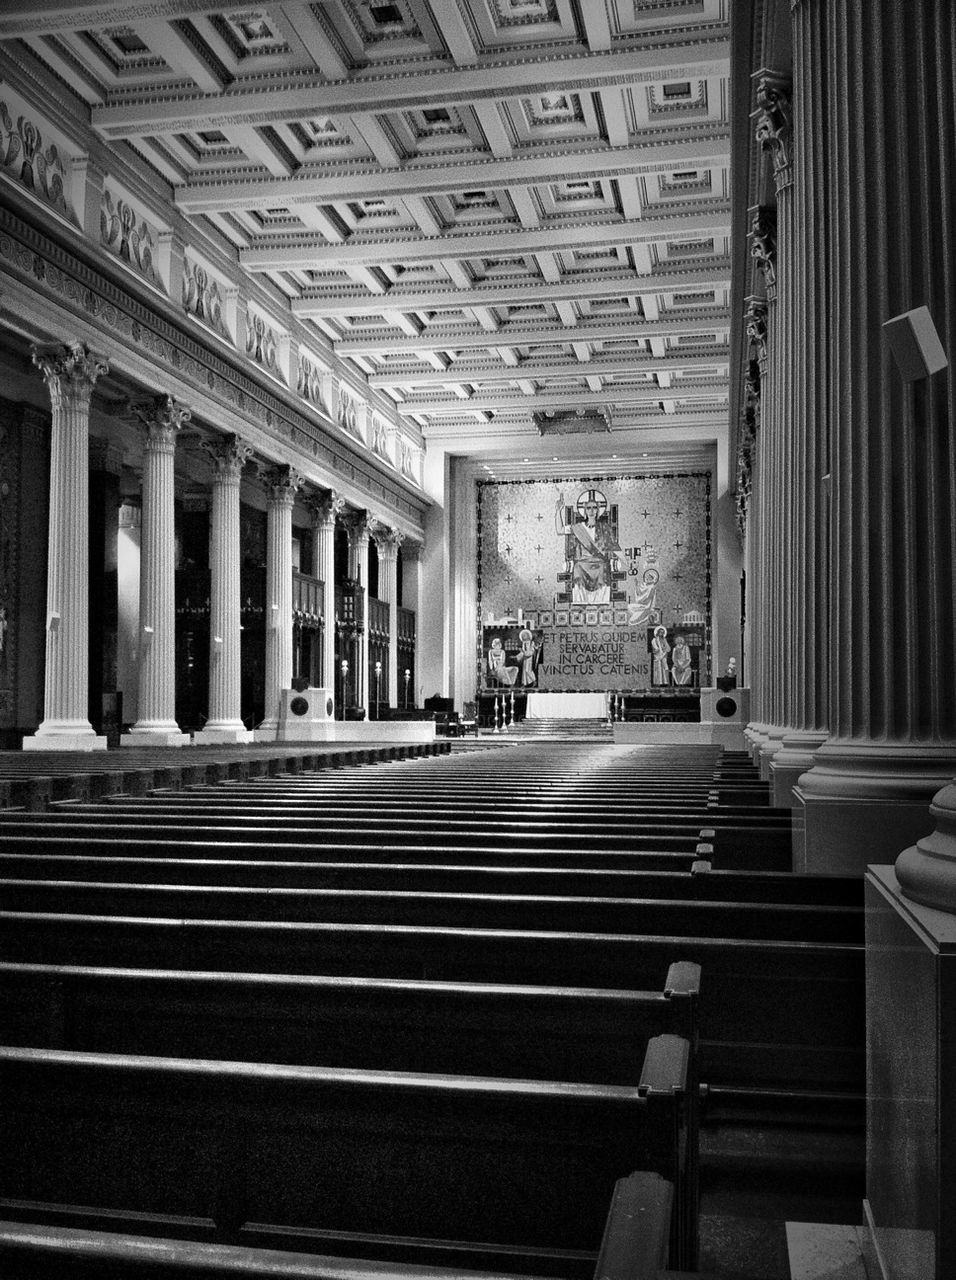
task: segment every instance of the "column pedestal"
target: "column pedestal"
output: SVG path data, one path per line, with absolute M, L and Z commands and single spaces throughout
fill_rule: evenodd
M 874 1280 L 943 1280 L 956 1274 L 956 1229 L 951 1208 L 956 1194 L 956 1095 L 947 1083 L 956 1078 L 956 916 L 913 903 L 904 896 L 891 866 L 872 866 L 866 876 L 867 1133 L 866 1199 L 864 1205 L 867 1275 Z
M 927 809 L 932 798 L 952 778 L 952 752 L 950 748 L 895 744 L 885 745 L 830 740 L 815 753 L 813 768 L 801 776 L 794 788 L 795 806 L 794 818 L 804 841 L 796 871 L 861 875 L 869 863 L 893 860 L 901 848 L 912 845 L 934 825 Z

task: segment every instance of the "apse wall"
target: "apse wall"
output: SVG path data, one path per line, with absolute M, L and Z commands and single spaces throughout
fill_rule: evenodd
M 545 690 L 637 689 L 663 685 L 696 686 L 710 683 L 713 563 L 710 471 L 631 476 L 582 475 L 572 480 L 477 481 L 477 594 L 476 667 L 478 688 L 533 686 Z

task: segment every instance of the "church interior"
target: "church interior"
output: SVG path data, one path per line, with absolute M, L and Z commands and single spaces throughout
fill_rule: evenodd
M 16 1280 L 237 1276 L 359 1280 L 942 1280 L 956 1274 L 956 430 L 949 352 L 956 322 L 956 8 L 947 0 L 391 0 L 2 0 L 0 11 L 0 1028 L 0 1275 Z

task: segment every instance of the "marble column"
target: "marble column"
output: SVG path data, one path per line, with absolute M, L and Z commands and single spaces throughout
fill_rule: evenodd
M 367 512 L 358 511 L 350 514 L 345 523 L 348 531 L 349 559 L 349 576 L 359 584 L 361 601 L 362 625 L 355 639 L 355 659 L 354 670 L 351 674 L 350 686 L 354 703 L 358 707 L 366 707 L 368 671 L 368 614 L 369 610 L 368 577 L 369 521 Z
M 296 493 L 302 479 L 290 466 L 273 468 L 268 477 L 266 595 L 265 712 L 265 717 L 255 733 L 256 741 L 270 741 L 276 738 L 283 690 L 291 688 L 293 665 L 292 557 L 292 511 Z
M 174 458 L 177 434 L 191 418 L 191 411 L 176 403 L 172 396 L 160 396 L 133 404 L 130 409 L 145 431 L 143 470 L 138 676 L 138 719 L 121 739 L 121 746 L 181 746 L 189 743 L 189 736 L 181 732 L 175 720 L 175 541 Z
M 423 544 L 413 540 L 406 540 L 402 547 L 402 607 L 413 611 L 415 618 L 415 653 L 409 680 L 407 704 L 410 708 L 420 704 L 419 689 L 421 682 L 421 668 L 419 652 L 419 638 L 423 608 L 423 568 L 422 564 Z M 405 668 L 400 671 L 401 687 L 401 706 L 405 708 L 406 700 Z
M 311 504 L 313 544 L 313 574 L 323 582 L 324 592 L 321 681 L 323 686 L 334 700 L 336 685 L 335 658 L 335 623 L 336 607 L 334 571 L 335 561 L 334 549 L 336 521 L 344 507 L 344 499 L 331 489 L 326 495 L 316 498 Z
M 404 538 L 400 531 L 379 522 L 373 528 L 372 533 L 379 557 L 379 598 L 389 605 L 389 639 L 385 690 L 388 702 L 394 708 L 399 707 L 397 561 L 399 548 Z
M 795 13 L 795 36 L 801 43 L 800 57 L 795 60 L 791 112 L 785 100 L 778 109 L 771 85 L 766 96 L 766 134 L 777 168 L 793 165 L 792 197 L 787 203 L 793 250 L 787 253 L 792 275 L 788 312 L 791 320 L 789 363 L 792 411 L 789 422 L 789 519 L 788 544 L 791 549 L 789 581 L 790 614 L 784 713 L 785 731 L 781 747 L 770 762 L 775 806 L 788 808 L 796 802 L 792 790 L 800 775 L 812 766 L 814 753 L 826 741 L 828 720 L 827 613 L 828 506 L 825 477 L 829 468 L 829 418 L 825 393 L 828 329 L 826 304 L 829 246 L 826 236 L 819 235 L 819 188 L 816 178 L 825 165 L 824 140 L 810 105 L 823 77 L 823 53 L 818 40 Z M 803 832 L 797 827 L 793 865 L 804 865 Z
M 232 434 L 208 442 L 207 447 L 215 467 L 212 490 L 210 549 L 211 592 L 208 718 L 202 731 L 193 735 L 194 744 L 201 745 L 251 742 L 254 732 L 245 728 L 241 718 L 241 596 L 239 533 L 241 470 L 253 451 L 251 447 Z
M 751 571 L 748 594 L 749 638 L 750 645 L 745 681 L 751 688 L 751 720 L 746 727 L 745 736 L 755 763 L 759 760 L 761 747 L 766 740 L 769 720 L 767 668 L 768 664 L 768 648 L 766 640 L 770 577 L 767 555 L 767 452 L 764 434 L 764 416 L 768 398 L 768 347 L 767 302 L 761 298 L 751 297 L 748 302 L 745 320 L 751 356 L 750 363 L 755 374 L 752 383 L 757 424 L 752 459 L 751 491 L 747 524 L 747 556 Z
M 804 0 L 793 7 L 802 60 L 808 30 L 826 52 L 819 85 L 812 85 L 806 112 L 809 127 L 823 131 L 828 164 L 815 178 L 819 220 L 813 231 L 830 246 L 824 305 L 830 340 L 823 365 L 831 433 L 829 736 L 795 789 L 805 825 L 806 870 L 860 872 L 866 864 L 892 860 L 903 846 L 915 844 L 933 824 L 926 809 L 935 793 L 948 785 L 956 765 L 956 669 L 953 646 L 956 593 L 953 513 L 956 508 L 956 384 L 950 373 L 905 382 L 883 339 L 883 322 L 924 304 L 943 335 L 956 333 L 956 171 L 951 161 L 956 149 L 956 10 L 948 0 L 842 0 L 828 5 Z
M 95 383 L 109 368 L 106 360 L 94 354 L 84 343 L 36 345 L 32 359 L 43 375 L 51 398 L 52 418 L 44 695 L 44 717 L 35 734 L 24 739 L 23 750 L 106 750 L 107 738 L 95 734 L 88 715 L 89 668 L 88 663 L 88 462 L 89 456 L 88 429 L 90 404 Z

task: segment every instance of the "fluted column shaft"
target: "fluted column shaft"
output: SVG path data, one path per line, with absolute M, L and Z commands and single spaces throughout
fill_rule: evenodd
M 24 740 L 24 750 L 85 750 L 106 749 L 106 738 L 95 735 L 88 716 L 88 538 L 88 449 L 89 409 L 96 379 L 108 371 L 108 364 L 80 342 L 71 345 L 53 344 L 34 348 L 33 359 L 42 373 L 51 397 L 52 418 L 44 701 L 44 718 L 35 735 Z
M 415 656 L 407 693 L 407 704 L 415 707 L 418 703 L 418 688 L 420 681 L 419 633 L 423 608 L 423 600 L 422 543 L 406 540 L 403 544 L 402 606 L 413 611 L 415 618 Z M 405 669 L 400 672 L 402 704 L 405 705 L 406 697 Z
M 335 558 L 334 549 L 336 521 L 344 506 L 344 500 L 332 490 L 326 496 L 312 504 L 312 520 L 314 573 L 324 583 L 324 628 L 322 638 L 322 683 L 332 697 L 336 686 L 335 659 L 335 589 L 334 572 Z
M 808 19 L 820 29 L 825 90 L 807 106 L 822 117 L 828 156 L 821 205 L 831 255 L 827 299 L 830 342 L 825 364 L 831 420 L 832 523 L 831 534 L 830 736 L 797 786 L 805 808 L 810 865 L 847 870 L 888 859 L 931 826 L 926 806 L 956 765 L 956 666 L 953 662 L 956 557 L 952 555 L 956 506 L 956 385 L 950 374 L 905 383 L 886 349 L 881 325 L 889 318 L 925 303 L 942 334 L 956 333 L 956 108 L 956 8 L 947 0 L 844 0 L 829 4 L 804 2 Z
M 367 696 L 368 630 L 368 564 L 369 532 L 368 519 L 366 513 L 359 513 L 348 522 L 349 548 L 349 577 L 359 583 L 362 602 L 363 625 L 355 640 L 355 669 L 352 674 L 351 687 L 355 705 L 365 707 Z
M 292 510 L 300 478 L 291 468 L 281 467 L 271 474 L 267 512 L 265 701 L 265 717 L 257 732 L 267 735 L 277 733 L 282 691 L 291 687 L 293 667 L 292 554 Z
M 174 460 L 177 433 L 191 417 L 191 411 L 176 404 L 172 397 L 164 396 L 132 405 L 133 413 L 146 432 L 143 463 L 138 684 L 138 718 L 130 733 L 123 736 L 122 745 L 133 746 L 147 744 L 184 745 L 189 737 L 181 733 L 175 719 L 175 539 Z
M 398 530 L 379 525 L 373 533 L 379 557 L 379 598 L 389 605 L 389 636 L 385 692 L 388 701 L 394 706 L 398 706 L 398 635 L 397 559 L 402 537 Z
M 794 804 L 793 786 L 813 762 L 813 755 L 826 739 L 828 722 L 827 601 L 828 509 L 823 477 L 829 472 L 829 417 L 826 390 L 827 347 L 829 327 L 826 305 L 829 252 L 828 238 L 820 233 L 822 188 L 819 179 L 827 163 L 821 115 L 812 102 L 825 92 L 820 28 L 803 6 L 794 11 L 794 66 L 792 96 L 792 151 L 793 189 L 788 257 L 792 272 L 789 311 L 791 324 L 790 373 L 791 386 L 789 544 L 792 549 L 792 571 L 789 576 L 791 608 L 786 661 L 788 680 L 785 699 L 783 743 L 771 762 L 775 804 L 781 808 Z M 803 864 L 802 830 L 796 830 L 795 865 Z
M 211 491 L 210 572 L 211 583 L 210 618 L 209 699 L 208 718 L 202 732 L 193 736 L 197 743 L 252 741 L 252 732 L 246 729 L 241 718 L 241 596 L 239 530 L 241 474 L 252 448 L 231 435 L 209 444 L 215 470 Z

